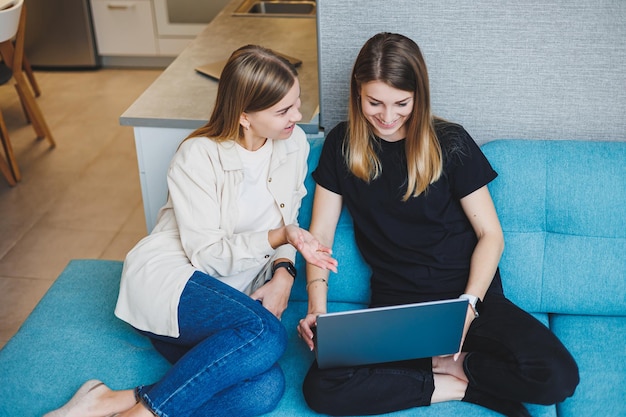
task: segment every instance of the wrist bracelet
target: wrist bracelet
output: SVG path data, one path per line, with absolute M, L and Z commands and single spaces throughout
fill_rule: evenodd
M 309 287 L 309 286 L 314 283 L 317 282 L 323 282 L 327 285 L 325 286 L 328 287 L 328 283 L 326 279 L 322 278 L 318 278 L 318 279 L 311 280 L 311 281 L 307 283 L 306 288 L 307 291 Z

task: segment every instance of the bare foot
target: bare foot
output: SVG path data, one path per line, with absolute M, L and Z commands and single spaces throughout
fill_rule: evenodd
M 434 384 L 435 388 L 431 398 L 431 403 L 445 402 L 446 401 L 461 400 L 464 398 L 468 383 L 453 376 L 446 374 L 434 374 Z
M 462 352 L 457 360 L 455 361 L 453 356 L 440 356 L 432 358 L 432 367 L 433 373 L 437 374 L 441 374 L 450 375 L 465 382 L 469 382 L 463 368 L 463 362 L 467 354 L 466 352 Z
M 136 404 L 133 391 L 132 390 L 120 391 L 114 391 L 108 388 L 103 382 L 96 380 L 89 380 L 81 386 L 68 403 L 58 409 L 45 414 L 43 417 L 103 417 L 112 415 L 126 410 Z

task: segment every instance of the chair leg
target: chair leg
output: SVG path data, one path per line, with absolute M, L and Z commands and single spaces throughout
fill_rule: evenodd
M 14 78 L 16 82 L 15 86 L 22 102 L 25 106 L 30 119 L 37 134 L 37 138 L 46 138 L 50 144 L 51 148 L 56 146 L 50 130 L 38 105 L 31 93 L 28 86 L 21 74 L 14 74 Z
M 5 178 L 8 184 L 12 187 L 16 185 L 16 181 L 14 177 L 13 173 L 10 168 L 7 164 L 3 157 L 0 157 L 0 171 Z
M 31 66 L 25 54 L 22 59 L 23 59 L 23 69 L 28 79 L 33 91 L 35 97 L 39 97 L 41 94 L 41 90 L 35 77 Z
M 14 155 L 5 122 L 1 112 L 0 113 L 0 138 L 9 166 L 2 157 L 0 160 L 0 170 L 5 177 L 10 186 L 15 186 L 17 181 L 21 181 L 21 174 Z
M 12 187 L 16 185 L 17 184 L 9 167 L 4 159 L 5 158 L 0 157 L 0 171 L 5 178 L 8 184 Z
M 4 159 L 0 157 L 0 172 L 2 173 L 6 180 L 9 185 L 9 186 L 13 187 L 17 184 L 10 169 Z
M 35 131 L 37 135 L 37 138 L 41 139 L 45 136 L 45 132 L 43 130 L 37 122 L 37 120 L 33 121 L 33 116 L 27 101 L 27 99 L 24 95 L 23 90 L 19 87 L 17 83 L 13 85 L 18 95 L 24 116 L 27 124 L 32 124 Z

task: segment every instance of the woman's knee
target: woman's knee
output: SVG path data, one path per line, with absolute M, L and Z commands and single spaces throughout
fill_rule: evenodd
M 539 385 L 536 391 L 537 399 L 536 403 L 543 404 L 553 404 L 561 402 L 567 398 L 572 396 L 580 380 L 578 366 L 570 353 L 566 351 L 559 355 L 546 360 L 546 366 L 549 376 L 543 383 Z
M 353 399 L 349 391 L 350 380 L 354 375 L 350 368 L 340 368 L 324 370 L 320 370 L 315 362 L 307 373 L 304 380 L 302 389 L 305 400 L 308 406 L 313 410 L 319 413 L 338 416 L 341 415 L 357 415 L 362 414 L 355 411 L 360 406 L 350 399 Z
M 288 338 L 284 325 L 270 312 L 258 302 L 250 300 L 252 302 L 244 304 L 240 310 L 238 320 L 234 322 L 234 327 L 242 334 L 247 334 L 247 337 L 254 343 L 260 342 L 265 345 L 269 345 L 285 350 Z
M 284 375 L 278 364 L 274 364 L 271 368 L 257 375 L 239 382 L 239 383 L 224 390 L 219 392 L 208 401 L 203 404 L 202 409 L 196 410 L 194 415 L 201 416 L 254 416 L 268 413 L 275 409 L 283 395 L 285 390 L 285 380 Z
M 264 414 L 270 412 L 276 408 L 284 393 L 286 384 L 284 374 L 282 370 L 277 363 L 266 372 L 260 375 L 252 382 L 251 387 L 252 395 L 248 398 L 255 398 L 255 404 L 258 408 L 258 414 Z
M 313 410 L 319 413 L 332 414 L 332 410 L 327 409 L 332 402 L 332 390 L 328 390 L 328 384 L 318 371 L 317 366 L 314 364 L 308 372 L 304 380 L 302 389 L 305 400 L 308 406 Z
M 270 313 L 262 318 L 263 325 L 263 329 L 261 336 L 264 345 L 269 347 L 268 348 L 273 351 L 275 356 L 272 361 L 277 362 L 280 357 L 281 357 L 287 348 L 288 338 L 287 332 L 284 325 L 274 316 Z

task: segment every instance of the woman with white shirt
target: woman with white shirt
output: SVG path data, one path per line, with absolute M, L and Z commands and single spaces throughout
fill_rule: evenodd
M 88 380 L 65 406 L 49 413 L 44 417 L 157 416 L 252 416 L 272 411 L 284 392 L 284 377 L 277 362 L 287 345 L 286 331 L 279 319 L 286 308 L 296 272 L 293 266 L 297 249 L 308 262 L 325 269 L 337 270 L 330 250 L 297 225 L 297 213 L 306 190 L 304 186 L 309 148 L 305 134 L 295 123 L 300 120 L 300 89 L 296 71 L 289 63 L 265 48 L 248 44 L 234 52 L 222 72 L 214 110 L 208 123 L 191 134 L 180 146 L 171 163 L 167 176 L 169 197 L 159 214 L 155 229 L 131 250 L 125 261 L 115 315 L 149 337 L 155 347 L 173 366 L 159 382 L 129 390 L 113 391 L 97 380 Z

